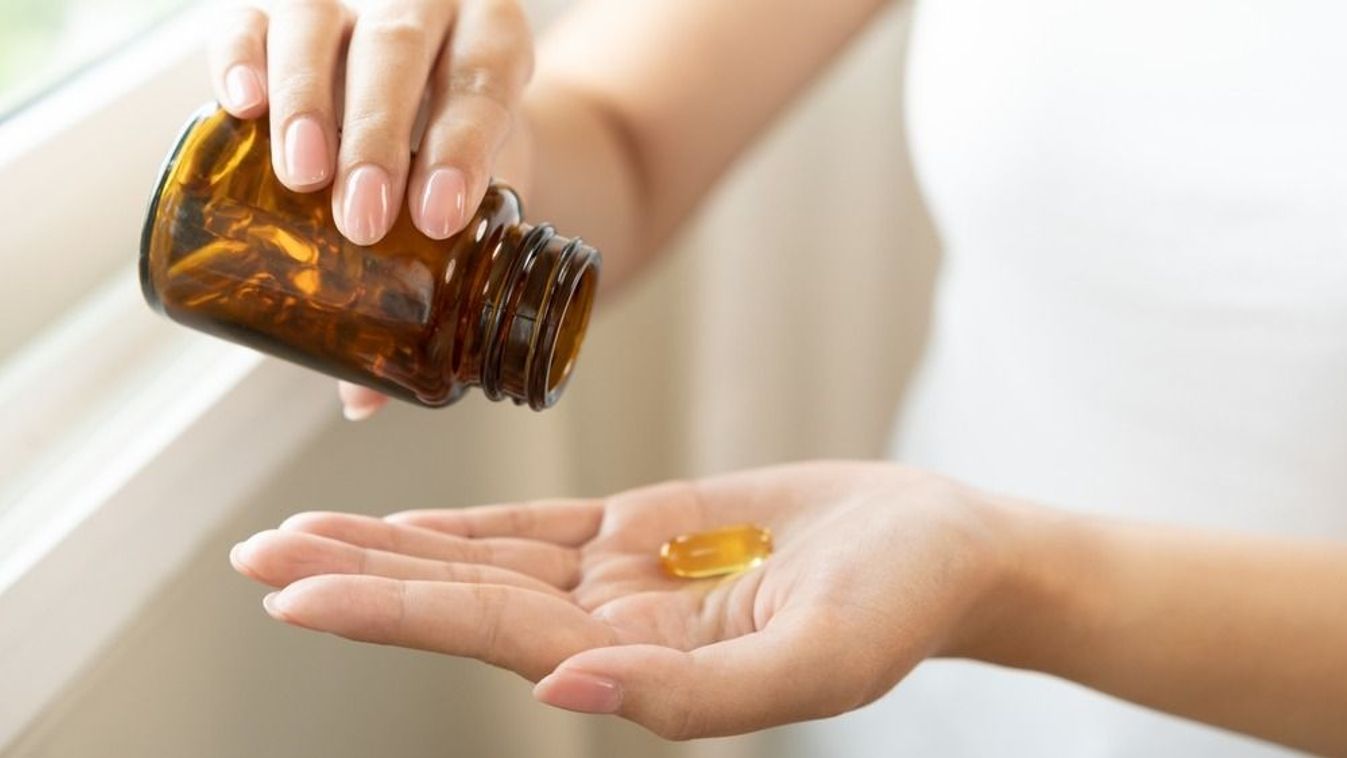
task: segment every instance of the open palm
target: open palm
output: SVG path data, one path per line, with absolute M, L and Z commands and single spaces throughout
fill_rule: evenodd
M 731 733 L 847 711 L 881 695 L 927 654 L 934 654 L 984 583 L 976 560 L 979 531 L 965 492 L 927 475 L 884 464 L 818 463 L 764 469 L 701 481 L 668 483 L 603 498 L 405 512 L 382 519 L 342 513 L 303 513 L 234 547 L 230 559 L 239 571 L 282 590 L 264 601 L 269 612 L 282 621 L 355 639 L 478 658 L 540 682 L 535 693 L 546 703 L 589 712 L 615 712 L 673 738 Z M 660 545 L 673 536 L 745 521 L 770 526 L 776 537 L 776 554 L 754 569 L 729 578 L 690 581 L 665 575 L 656 556 Z

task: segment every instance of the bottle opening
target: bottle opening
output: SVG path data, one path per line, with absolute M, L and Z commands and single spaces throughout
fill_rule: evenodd
M 574 293 L 565 302 L 546 378 L 546 391 L 549 398 L 554 397 L 564 386 L 571 373 L 580 350 L 589 321 L 598 278 L 595 267 L 584 267 Z
M 539 411 L 552 406 L 559 398 L 573 370 L 584 337 L 597 288 L 600 264 L 598 252 L 580 240 L 558 236 L 548 224 L 520 229 L 518 241 L 510 247 L 518 252 L 501 259 L 511 269 L 500 280 L 506 283 L 486 325 L 480 386 L 492 400 L 506 397 Z

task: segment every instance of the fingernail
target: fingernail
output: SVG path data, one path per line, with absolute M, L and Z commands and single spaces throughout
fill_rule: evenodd
M 338 394 L 344 417 L 350 421 L 361 421 L 370 417 L 387 402 L 387 398 L 366 388 L 346 382 L 338 382 Z
M 534 691 L 536 697 L 547 704 L 573 711 L 597 714 L 610 714 L 618 711 L 622 702 L 622 690 L 618 683 L 608 678 L 580 671 L 555 671 L 537 684 Z
M 343 404 L 342 410 L 344 418 L 349 421 L 357 422 L 365 420 L 369 418 L 377 411 L 379 406 L 375 405 L 347 404 Z
M 258 543 L 256 534 L 238 543 L 234 546 L 230 553 L 231 562 L 237 566 L 248 567 L 250 564 L 250 558 L 255 557 L 256 548 Z
M 275 591 L 267 594 L 263 597 L 262 603 L 267 613 L 276 618 L 281 618 L 283 611 L 279 599 L 280 591 Z
M 324 132 L 317 119 L 311 116 L 302 116 L 295 119 L 287 126 L 284 136 L 284 154 L 287 177 L 293 185 L 309 185 L 325 181 L 329 174 L 329 153 Z
M 225 93 L 231 107 L 237 111 L 245 111 L 253 108 L 261 104 L 264 99 L 260 77 L 250 67 L 243 65 L 235 65 L 227 71 L 224 79 Z
M 451 167 L 441 167 L 433 170 L 427 179 L 419 210 L 420 224 L 423 232 L 436 239 L 443 239 L 462 227 L 465 222 L 466 186 L 466 179 L 462 171 Z
M 343 220 L 348 238 L 360 245 L 371 245 L 386 233 L 390 220 L 390 181 L 387 173 L 379 166 L 367 164 L 359 166 L 348 173 L 345 183 L 342 212 Z

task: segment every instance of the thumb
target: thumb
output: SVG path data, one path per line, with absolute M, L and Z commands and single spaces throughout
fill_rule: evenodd
M 535 686 L 534 695 L 540 701 L 561 708 L 590 713 L 614 713 L 642 725 L 664 738 L 678 740 L 743 733 L 796 721 L 835 715 L 862 705 L 883 692 L 876 689 L 887 667 L 874 665 L 875 657 L 844 632 L 836 620 L 777 616 L 764 630 L 685 652 L 662 646 L 644 644 L 597 648 L 572 655 Z

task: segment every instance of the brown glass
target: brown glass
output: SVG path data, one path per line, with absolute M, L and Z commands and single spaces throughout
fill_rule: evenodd
M 520 200 L 510 188 L 494 183 L 465 231 L 445 241 L 432 240 L 413 228 L 404 210 L 386 237 L 369 247 L 345 240 L 332 221 L 330 190 L 303 194 L 288 191 L 273 174 L 266 120 L 239 120 L 212 106 L 193 116 L 163 170 L 143 232 L 140 271 L 145 298 L 154 308 L 183 324 L 427 407 L 455 402 L 469 386 L 480 386 L 491 399 L 509 398 L 538 410 L 553 405 L 566 384 L 584 336 L 597 283 L 600 256 L 591 246 L 556 235 L 549 226 L 523 224 Z

